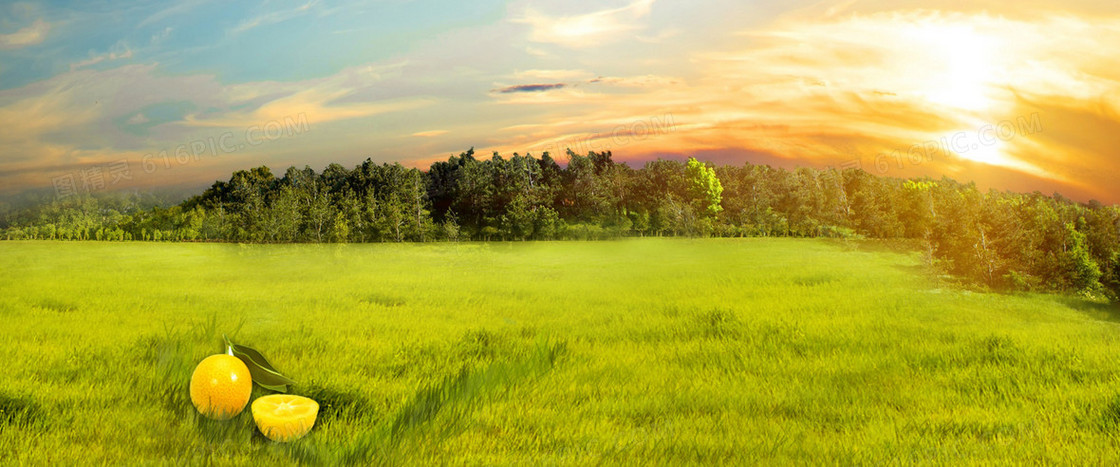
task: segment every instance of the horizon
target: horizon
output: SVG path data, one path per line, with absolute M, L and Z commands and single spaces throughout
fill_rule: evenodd
M 998 191 L 1056 193 L 1079 202 L 1120 203 L 1117 187 L 1120 71 L 1108 45 L 1120 40 L 1120 9 L 1087 2 L 1028 2 L 1011 8 L 988 0 L 964 8 L 945 1 L 756 2 L 746 5 L 726 1 L 680 4 L 654 0 L 552 3 L 524 1 L 426 6 L 411 2 L 326 4 L 317 0 L 230 6 L 206 0 L 158 5 L 130 4 L 113 11 L 79 3 L 14 3 L 0 8 L 0 196 L 42 189 L 87 192 L 208 186 L 238 170 L 310 166 L 318 171 L 332 162 L 349 168 L 367 159 L 421 168 L 474 147 L 478 156 L 551 153 L 561 163 L 566 148 L 581 154 L 611 150 L 616 160 L 637 167 L 649 159 L 693 157 L 718 164 L 858 168 L 878 176 L 946 178 Z
M 230 181 L 236 172 L 248 171 L 263 166 L 278 180 L 282 179 L 288 168 L 304 169 L 309 168 L 321 175 L 329 165 L 338 164 L 348 170 L 352 170 L 362 165 L 368 158 L 349 164 L 330 162 L 321 167 L 295 164 L 281 166 L 258 165 L 233 169 L 226 177 L 208 181 L 194 181 L 177 184 L 163 184 L 155 186 L 132 186 L 113 189 L 85 190 L 78 188 L 74 191 L 60 195 L 56 187 L 35 187 L 12 193 L 0 193 L 0 201 L 11 202 L 13 206 L 23 205 L 30 201 L 42 201 L 41 195 L 57 199 L 85 196 L 110 196 L 130 193 L 152 195 L 169 206 L 185 202 L 218 184 Z M 946 175 L 938 176 L 893 177 L 889 174 L 878 175 L 876 169 L 856 168 L 872 175 L 903 180 L 922 180 L 939 181 L 945 179 L 965 185 L 974 185 L 981 193 L 996 192 L 1039 196 L 1064 199 L 1086 207 L 1094 201 L 1117 207 L 1120 203 L 1105 203 L 1098 199 L 1083 200 L 1073 199 L 1060 192 L 1045 192 L 1038 190 L 1025 191 L 981 185 L 973 180 L 960 180 Z M 833 169 L 843 172 L 847 168 L 834 166 L 816 167 L 787 159 L 732 161 L 725 163 L 716 160 L 697 158 L 700 162 L 716 167 L 752 165 L 765 166 L 793 172 L 802 167 L 824 170 Z M 625 165 L 635 170 L 641 170 L 646 163 L 661 160 L 672 160 L 683 163 L 694 156 L 673 155 L 639 160 L 613 160 L 620 165 Z M 567 156 L 550 154 L 561 168 L 566 168 L 569 164 Z M 407 168 L 414 168 L 425 174 L 430 172 L 430 165 L 401 165 Z M 481 154 L 476 150 L 473 156 L 478 161 L 489 160 L 493 154 Z M 375 161 L 376 164 L 397 164 L 401 161 Z M 432 162 L 446 162 L 448 158 L 432 160 Z M 512 154 L 497 154 L 508 159 Z M 462 156 L 466 151 L 448 156 Z M 524 154 L 539 159 L 539 155 Z

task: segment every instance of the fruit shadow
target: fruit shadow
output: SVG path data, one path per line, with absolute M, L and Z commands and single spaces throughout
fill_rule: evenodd
M 190 416 L 193 420 L 194 429 L 204 441 L 212 445 L 232 441 L 244 440 L 247 432 L 257 430 L 251 416 L 243 413 L 229 420 L 212 420 L 193 410 Z

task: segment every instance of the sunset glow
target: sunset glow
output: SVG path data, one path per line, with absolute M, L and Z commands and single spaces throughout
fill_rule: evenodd
M 639 164 L 658 157 L 696 157 L 726 163 L 856 167 L 887 177 L 946 176 L 1001 190 L 1059 192 L 1074 199 L 1119 202 L 1120 68 L 1120 8 L 1087 1 L 1033 2 L 1012 8 L 995 1 L 964 6 L 940 1 L 765 2 L 625 0 L 610 2 L 485 2 L 435 8 L 405 3 L 270 2 L 235 7 L 204 1 L 133 7 L 112 14 L 80 3 L 66 7 L 23 2 L 4 6 L 0 30 L 0 192 L 9 194 L 32 188 L 50 188 L 58 177 L 74 177 L 124 161 L 130 174 L 103 189 L 181 185 L 202 186 L 242 168 L 356 163 L 367 158 L 422 167 L 474 146 L 479 154 L 611 150 L 618 160 Z M 963 133 L 973 141 L 963 148 L 945 145 L 921 160 L 881 163 L 893 154 Z M 1029 131 L 999 125 L 1035 119 Z M 284 126 L 305 119 L 305 132 Z

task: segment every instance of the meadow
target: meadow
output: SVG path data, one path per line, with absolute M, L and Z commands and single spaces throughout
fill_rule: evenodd
M 0 463 L 57 464 L 403 464 L 424 463 L 477 464 L 886 463 L 1038 463 L 1115 464 L 1120 461 L 1120 314 L 1114 305 L 1055 295 L 986 293 L 959 287 L 924 264 L 919 254 L 869 241 L 790 239 L 635 239 L 622 241 L 325 245 L 252 245 L 192 243 L 0 242 Z M 319 420 L 307 438 L 288 444 L 271 443 L 256 432 L 249 410 L 225 423 L 204 419 L 192 407 L 187 388 L 193 367 L 205 357 L 223 351 L 223 336 L 262 351 L 277 368 L 298 382 L 289 391 L 314 398 L 322 404 Z

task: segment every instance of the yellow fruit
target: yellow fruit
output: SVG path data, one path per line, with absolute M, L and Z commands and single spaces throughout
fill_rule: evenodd
M 269 439 L 279 442 L 289 442 L 300 438 L 310 431 L 315 422 L 319 407 L 317 402 L 309 398 L 295 395 L 281 394 L 274 394 L 257 398 L 253 403 L 251 408 L 253 416 L 259 430 Z
M 217 354 L 206 358 L 198 364 L 192 375 L 190 386 L 191 400 L 200 413 L 209 418 L 217 420 L 227 420 L 239 414 L 244 408 L 250 398 L 252 386 L 251 376 L 248 367 L 238 358 L 231 355 Z

